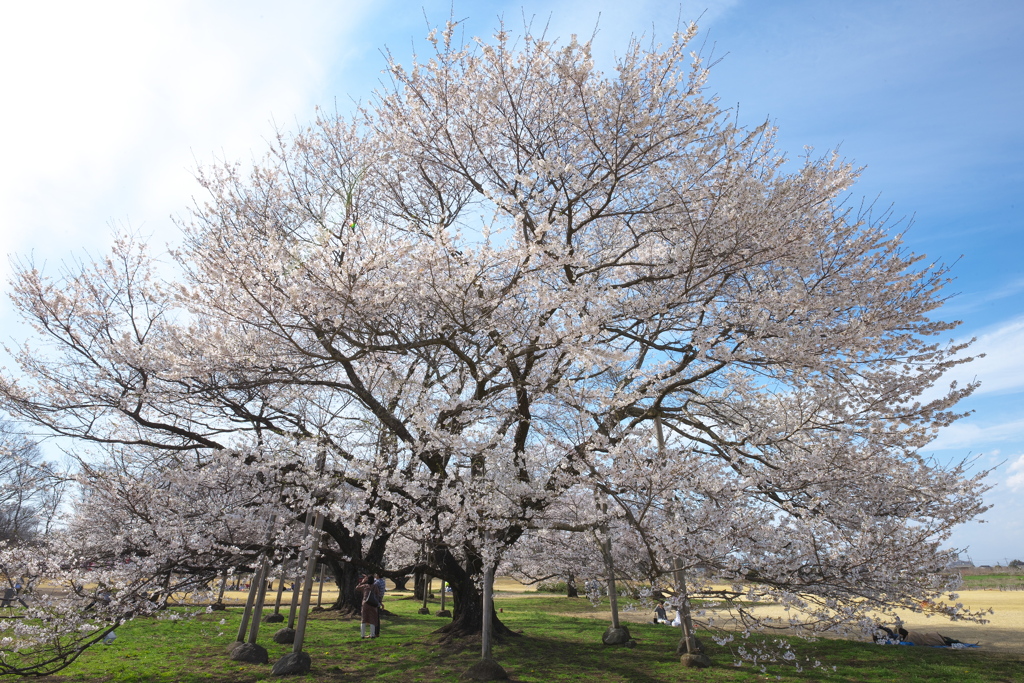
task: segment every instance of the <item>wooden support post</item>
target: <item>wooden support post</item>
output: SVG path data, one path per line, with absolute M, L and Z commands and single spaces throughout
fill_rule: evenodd
M 214 604 L 223 605 L 223 600 L 226 587 L 227 579 L 227 569 L 222 574 L 217 598 Z
M 487 660 L 493 659 L 492 654 L 492 641 L 493 625 L 492 621 L 493 609 L 493 593 L 494 565 L 489 563 L 484 572 L 483 595 L 483 616 L 481 640 L 482 644 L 481 655 L 482 659 Z
M 323 562 L 319 562 L 319 584 L 317 598 L 317 608 L 321 608 L 325 571 L 325 566 Z
M 252 609 L 255 599 L 255 594 L 258 589 L 257 581 L 253 580 L 250 583 L 250 587 L 239 628 L 236 638 L 236 642 L 245 642 L 248 625 L 252 613 Z
M 612 554 L 612 543 L 609 525 L 605 522 L 600 526 L 605 538 L 598 539 L 600 548 L 607 572 L 607 588 L 609 595 L 612 629 L 617 630 L 621 628 L 619 617 L 614 562 Z M 607 502 L 598 503 L 602 513 L 607 516 Z
M 608 575 L 608 586 L 612 624 L 612 628 L 619 629 L 620 625 L 617 597 L 617 589 L 615 577 L 614 561 L 612 555 L 612 549 L 610 532 L 605 542 L 605 556 Z
M 287 628 L 294 629 L 300 595 L 299 580 L 303 567 L 302 557 L 300 553 L 297 563 L 295 575 L 293 578 L 293 585 L 289 616 L 288 619 Z M 313 521 L 314 516 L 312 512 L 307 512 L 305 520 L 304 527 L 300 543 L 305 541 L 309 533 L 309 528 Z
M 677 557 L 674 561 L 674 572 L 680 603 L 679 607 L 680 613 L 680 624 L 682 639 L 686 645 L 687 654 L 698 654 L 692 623 L 690 611 L 690 605 L 688 596 L 685 576 L 685 572 L 682 568 L 682 564 Z
M 284 589 L 286 572 L 285 571 L 285 565 L 282 564 L 278 579 L 278 588 L 276 594 L 274 613 L 275 615 L 280 613 L 280 609 L 282 601 L 282 596 Z
M 509 678 L 507 673 L 493 658 L 492 646 L 493 636 L 493 615 L 494 611 L 493 594 L 494 575 L 496 567 L 496 560 L 491 560 L 484 566 L 481 643 L 481 659 L 462 675 L 463 680 L 489 681 L 498 680 L 505 680 Z M 493 541 L 493 535 L 489 534 L 489 541 Z
M 261 559 L 258 571 L 258 576 L 254 580 L 253 585 L 258 587 L 253 612 L 248 642 L 252 645 L 256 643 L 260 626 L 263 606 L 265 601 L 267 576 L 269 572 L 269 561 L 265 553 Z
M 429 608 L 427 605 L 430 585 L 433 579 L 424 572 L 420 583 L 422 592 L 422 604 L 417 613 L 425 615 L 431 614 Z
M 293 653 L 301 653 L 311 598 L 315 567 L 318 557 L 320 536 L 323 523 L 323 514 L 318 512 L 316 516 L 313 530 L 305 575 L 303 583 L 301 600 L 295 636 L 293 643 Z

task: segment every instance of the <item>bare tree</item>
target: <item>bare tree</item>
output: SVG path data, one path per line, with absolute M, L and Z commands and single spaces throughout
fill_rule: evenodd
M 17 433 L 13 424 L 5 421 L 0 421 L 0 540 L 15 543 L 30 541 L 48 533 L 55 521 L 67 484 L 67 479 L 55 463 L 45 460 L 37 443 Z

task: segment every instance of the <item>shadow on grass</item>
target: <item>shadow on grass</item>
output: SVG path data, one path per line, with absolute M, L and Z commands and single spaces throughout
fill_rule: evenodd
M 819 659 L 829 667 L 797 672 L 792 665 L 770 664 L 766 676 L 757 669 L 733 667 L 734 653 L 704 637 L 715 666 L 705 670 L 682 669 L 675 651 L 680 631 L 663 625 L 628 624 L 638 646 L 633 648 L 603 646 L 600 636 L 608 624 L 602 619 L 556 616 L 571 599 L 546 599 L 531 605 L 506 601 L 503 619 L 509 627 L 524 634 L 495 644 L 494 656 L 518 683 L 670 683 L 689 680 L 738 683 L 779 679 L 796 683 L 807 681 L 863 681 L 871 683 L 922 681 L 947 681 L 951 683 L 1024 683 L 1024 664 L 1019 657 L 1005 657 L 982 651 L 952 651 L 877 646 L 847 641 L 791 641 L 801 663 Z M 480 657 L 478 637 L 445 644 L 435 632 L 447 619 L 415 614 L 418 603 L 395 600 L 383 620 L 380 639 L 361 640 L 358 617 L 327 611 L 312 616 L 304 649 L 312 657 L 313 670 L 303 683 L 332 683 L 336 681 L 417 683 L 453 682 Z M 94 648 L 62 675 L 43 679 L 55 683 L 136 683 L 156 681 L 233 683 L 272 680 L 269 666 L 243 665 L 228 659 L 225 648 L 235 638 L 241 610 L 180 621 L 141 619 L 123 626 L 114 645 Z M 292 649 L 269 640 L 278 625 L 263 625 L 258 641 L 268 649 L 272 663 Z

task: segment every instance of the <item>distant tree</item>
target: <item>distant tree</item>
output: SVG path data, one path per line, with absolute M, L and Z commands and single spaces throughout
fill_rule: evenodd
M 55 463 L 44 460 L 38 445 L 34 442 L 18 434 L 10 422 L 0 421 L 0 541 L 15 543 L 29 541 L 47 533 L 52 526 L 64 493 L 66 479 L 61 476 Z

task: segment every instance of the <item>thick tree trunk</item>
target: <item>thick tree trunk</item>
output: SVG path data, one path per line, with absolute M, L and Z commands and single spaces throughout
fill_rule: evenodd
M 361 597 L 356 593 L 355 588 L 358 583 L 360 572 L 351 562 L 341 562 L 331 557 L 328 561 L 340 595 L 330 609 L 340 611 L 344 614 L 358 614 L 361 610 Z
M 408 576 L 400 576 L 402 577 L 393 578 L 392 580 L 395 585 L 395 591 L 406 591 L 409 578 Z
M 424 572 L 416 570 L 413 575 L 413 596 L 416 601 L 422 602 L 424 598 L 424 594 L 425 582 L 423 578 L 424 576 Z
M 578 598 L 579 596 L 578 590 L 574 576 L 570 574 L 567 578 L 567 597 L 572 598 Z
M 442 635 L 445 641 L 466 637 L 480 635 L 483 627 L 483 594 L 476 586 L 475 578 L 483 575 L 482 559 L 478 557 L 472 557 L 464 566 L 457 561 L 446 548 L 437 548 L 433 554 L 432 564 L 440 570 L 440 574 L 452 588 L 452 621 L 434 632 Z M 499 642 L 504 638 L 518 635 L 501 622 L 492 605 L 491 613 L 493 638 Z
M 333 557 L 327 557 L 340 596 L 329 609 L 340 611 L 345 614 L 359 614 L 361 610 L 361 596 L 354 591 L 360 575 L 371 571 L 362 567 L 363 564 L 381 566 L 390 534 L 383 534 L 373 539 L 364 557 L 363 554 L 363 539 L 361 535 L 349 533 L 348 529 L 327 519 L 324 524 L 324 531 L 338 546 L 342 555 L 349 557 L 353 561 L 345 562 Z

